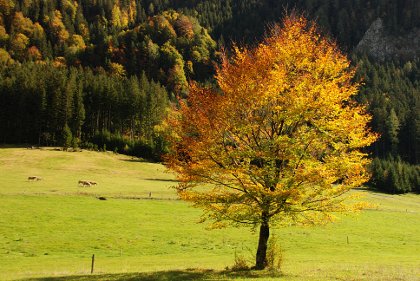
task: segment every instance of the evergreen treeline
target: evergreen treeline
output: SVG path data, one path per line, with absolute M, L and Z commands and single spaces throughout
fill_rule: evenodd
M 153 81 L 149 81 L 144 73 L 139 78 L 132 76 L 128 78 L 104 73 L 95 73 L 89 69 L 57 67 L 52 67 L 47 64 L 25 63 L 25 64 L 0 67 L 0 143 L 26 143 L 44 145 L 59 145 L 65 147 L 78 147 L 79 145 L 92 148 L 106 148 L 129 154 L 151 158 L 155 158 L 163 148 L 158 132 L 155 128 L 161 121 L 169 102 L 167 93 L 164 87 Z
M 403 160 L 412 164 L 420 164 L 420 59 L 405 62 L 395 61 L 389 61 L 381 64 L 373 62 L 367 58 L 363 58 L 358 61 L 358 66 L 357 79 L 363 79 L 364 86 L 362 87 L 358 96 L 359 101 L 368 104 L 369 110 L 373 115 L 372 128 L 381 134 L 381 138 L 372 147 L 374 155 L 381 158 L 385 158 L 389 155 L 396 156 L 400 156 Z
M 386 159 L 375 158 L 371 165 L 372 177 L 370 180 L 370 185 L 376 189 L 390 193 L 395 194 L 410 192 L 420 192 L 420 165 L 410 165 L 402 161 L 399 157 L 395 158 L 391 156 Z
M 358 79 L 363 79 L 364 84 L 358 97 L 359 102 L 367 103 L 370 111 L 373 116 L 372 125 L 373 130 L 381 134 L 380 138 L 372 147 L 372 154 L 376 157 L 371 167 L 373 177 L 370 183 L 373 188 L 394 193 L 402 193 L 412 191 L 419 191 L 420 171 L 419 167 L 420 161 L 420 60 L 406 61 L 390 61 L 380 64 L 364 57 L 358 60 Z

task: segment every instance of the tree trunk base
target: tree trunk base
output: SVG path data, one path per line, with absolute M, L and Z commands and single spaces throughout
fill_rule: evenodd
M 259 267 L 255 265 L 256 266 L 253 266 L 249 269 L 254 270 L 263 270 L 266 268 L 264 267 Z
M 269 229 L 268 220 L 264 220 L 266 221 L 263 221 L 260 227 L 259 241 L 258 246 L 256 257 L 256 263 L 254 267 L 252 268 L 255 270 L 262 270 L 266 268 L 267 264 L 267 260 L 266 256 L 267 250 L 267 245 L 269 237 Z

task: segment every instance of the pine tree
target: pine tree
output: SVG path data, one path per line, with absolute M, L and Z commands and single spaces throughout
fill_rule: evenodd
M 399 121 L 394 109 L 392 108 L 389 113 L 388 117 L 386 121 L 386 135 L 390 146 L 390 150 L 393 155 L 396 155 L 398 152 L 398 145 L 399 141 L 398 136 L 400 125 Z

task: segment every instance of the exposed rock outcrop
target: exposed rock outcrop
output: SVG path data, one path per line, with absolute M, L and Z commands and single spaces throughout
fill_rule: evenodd
M 374 21 L 366 32 L 362 39 L 358 44 L 355 51 L 362 51 L 377 59 L 382 61 L 389 58 L 400 57 L 407 59 L 411 59 L 416 57 L 420 57 L 420 29 L 415 29 L 409 32 L 398 34 L 389 34 L 386 30 L 381 19 L 379 18 Z

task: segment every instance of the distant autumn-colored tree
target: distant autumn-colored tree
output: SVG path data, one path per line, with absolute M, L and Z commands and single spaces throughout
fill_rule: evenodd
M 56 10 L 54 12 L 54 16 L 50 22 L 51 33 L 53 34 L 57 42 L 61 44 L 62 43 L 66 42 L 69 38 L 69 33 L 66 29 L 62 20 L 62 15 L 60 11 Z
M 42 55 L 41 53 L 36 46 L 30 46 L 32 47 L 28 48 L 28 58 L 33 61 L 37 61 L 42 59 Z
M 123 77 L 126 76 L 126 72 L 123 65 L 122 65 L 118 63 L 110 62 L 109 65 L 110 72 L 115 75 L 119 77 Z
M 286 17 L 282 27 L 277 26 L 271 29 L 271 34 L 255 48 L 236 48 L 232 60 L 225 57 L 216 74 L 219 90 L 205 88 L 192 84 L 187 102 L 180 102 L 179 108 L 173 110 L 166 121 L 170 150 L 165 159 L 167 167 L 177 173 L 179 184 L 176 189 L 181 198 L 204 210 L 204 219 L 210 219 L 218 226 L 223 226 L 230 222 L 234 225 L 249 225 L 260 228 L 255 268 L 262 269 L 267 265 L 267 243 L 271 226 L 276 225 L 328 223 L 334 219 L 332 212 L 360 210 L 365 205 L 348 199 L 347 192 L 367 181 L 369 177 L 364 167 L 369 161 L 360 149 L 371 144 L 376 138 L 367 125 L 371 118 L 362 106 L 355 104 L 352 98 L 358 91 L 359 84 L 353 82 L 354 72 L 350 67 L 348 59 L 340 52 L 335 44 L 320 36 L 313 25 L 301 17 Z
M 12 25 L 13 34 L 14 33 L 21 33 L 28 37 L 31 37 L 33 33 L 34 25 L 32 21 L 28 18 L 23 16 L 22 12 L 16 12 L 13 18 Z
M 75 56 L 80 53 L 84 51 L 86 49 L 86 45 L 82 36 L 81 35 L 73 34 L 70 38 L 69 43 L 70 43 L 68 48 L 67 51 L 68 55 L 71 56 Z
M 9 64 L 13 64 L 14 62 L 14 60 L 12 59 L 10 55 L 5 49 L 1 48 L 0 49 L 0 64 L 9 65 Z
M 23 34 L 21 33 L 19 33 L 12 37 L 10 44 L 10 50 L 14 57 L 18 59 L 24 59 L 25 55 L 25 51 L 29 43 L 29 38 Z
M 9 35 L 6 31 L 4 27 L 2 26 L 0 26 L 0 47 L 4 47 L 9 39 L 10 36 Z
M 14 1 L 8 0 L 0 0 L 0 19 L 3 19 L 3 16 L 7 16 L 10 15 L 13 10 L 13 9 L 15 6 Z M 0 21 L 1 24 L 3 22 L 1 21 Z

